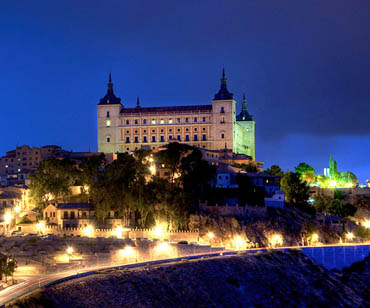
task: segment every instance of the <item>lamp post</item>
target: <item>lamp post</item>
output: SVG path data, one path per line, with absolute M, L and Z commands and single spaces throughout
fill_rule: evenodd
M 66 251 L 69 258 L 69 262 L 70 264 L 70 260 L 73 253 L 73 248 L 72 247 L 68 247 Z

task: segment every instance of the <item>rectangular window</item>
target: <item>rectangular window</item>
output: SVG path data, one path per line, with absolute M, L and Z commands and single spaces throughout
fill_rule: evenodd
M 186 135 L 185 137 L 185 141 L 189 141 L 189 135 Z
M 111 112 L 107 111 L 106 116 L 108 119 L 110 117 L 110 113 Z
M 177 123 L 181 123 L 181 119 L 179 118 L 177 118 Z
M 147 136 L 144 136 L 143 138 L 143 142 L 146 143 L 147 141 Z
M 188 117 L 187 119 L 186 117 L 185 122 L 188 123 L 189 121 Z
M 106 139 L 107 143 L 110 143 L 110 137 L 107 137 Z
M 164 124 L 164 120 L 162 118 L 160 121 L 160 124 Z
M 129 120 L 126 120 L 126 125 L 129 125 Z
M 136 140 L 133 142 L 138 143 L 138 141 L 139 143 L 138 138 L 136 135 L 134 140 Z
M 130 143 L 130 138 L 128 137 L 126 137 L 126 143 Z
M 153 124 L 156 124 L 155 118 L 154 120 L 153 118 L 151 123 Z
M 111 125 L 111 120 L 106 120 L 106 127 L 110 127 Z
M 179 134 L 177 137 L 178 142 L 179 141 L 181 141 L 181 136 Z
M 194 120 L 195 124 L 197 122 L 197 118 L 195 116 Z
M 172 140 L 172 135 L 170 135 L 169 138 L 169 140 Z
M 152 136 L 152 142 L 155 142 L 155 136 Z
M 202 136 L 202 140 L 205 141 L 206 139 L 206 134 L 203 134 Z
M 197 141 L 198 139 L 197 134 L 195 134 L 194 137 L 194 141 Z
M 224 113 L 225 112 L 224 109 L 224 107 L 221 107 L 221 111 L 219 112 Z
M 160 141 L 163 142 L 164 142 L 164 136 L 160 136 Z
M 147 124 L 147 122 L 145 118 L 143 121 L 143 124 Z
M 221 138 L 224 139 L 225 138 L 224 134 L 221 134 Z
M 171 120 L 170 118 L 168 121 L 169 124 L 172 124 L 173 122 L 172 118 Z
M 203 122 L 206 122 L 206 118 L 204 116 L 202 119 Z
M 135 123 L 136 126 L 138 124 L 138 120 L 136 118 L 134 123 Z

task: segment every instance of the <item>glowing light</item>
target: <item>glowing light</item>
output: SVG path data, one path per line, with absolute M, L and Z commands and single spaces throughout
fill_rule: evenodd
M 368 229 L 370 229 L 370 220 L 367 220 L 363 221 L 363 226 Z
M 37 225 L 37 228 L 38 232 L 42 233 L 43 234 L 45 230 L 45 228 L 46 226 L 44 221 L 40 221 Z
M 168 226 L 164 223 L 157 223 L 152 232 L 153 237 L 158 238 L 163 238 L 165 234 L 167 227 Z
M 233 243 L 233 248 L 234 246 L 236 250 L 240 250 L 248 248 L 247 247 L 246 241 L 240 236 L 235 236 L 232 241 Z
M 122 257 L 136 257 L 136 251 L 133 247 L 129 246 L 124 247 L 126 248 L 120 250 L 119 252 Z
M 92 225 L 88 225 L 88 226 L 84 228 L 83 233 L 84 235 L 88 237 L 92 237 L 94 233 L 94 229 Z
M 154 259 L 167 258 L 177 257 L 177 252 L 175 248 L 173 246 L 166 242 L 161 242 L 155 246 L 153 251 L 153 255 Z
M 66 251 L 68 255 L 72 255 L 73 251 L 73 248 L 72 247 L 68 247 Z
M 11 213 L 7 212 L 4 216 L 4 219 L 6 224 L 10 224 L 11 221 L 13 217 L 12 217 Z
M 311 236 L 311 243 L 314 244 L 315 244 L 319 242 L 319 235 L 317 233 L 313 233 Z
M 283 238 L 281 234 L 276 233 L 268 237 L 269 244 L 273 247 L 282 246 L 283 244 Z
M 148 161 L 151 163 L 154 161 L 152 157 L 149 157 Z
M 16 205 L 15 208 L 15 212 L 18 213 L 21 211 L 21 206 L 20 205 Z
M 208 232 L 207 236 L 210 240 L 214 239 L 215 236 L 213 232 Z
M 114 229 L 113 234 L 118 238 L 122 238 L 124 229 L 121 227 L 116 227 L 118 228 Z
M 347 240 L 352 240 L 354 238 L 354 234 L 351 232 L 347 232 L 349 233 L 345 233 L 347 234 L 345 235 Z
M 149 168 L 150 173 L 153 175 L 155 175 L 156 171 L 156 169 L 155 165 L 151 165 Z

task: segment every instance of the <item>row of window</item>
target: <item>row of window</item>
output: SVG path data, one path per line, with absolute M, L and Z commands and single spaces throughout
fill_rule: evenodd
M 191 123 L 191 120 L 193 120 L 192 124 L 193 123 L 198 123 L 198 119 L 198 117 L 190 118 L 186 117 L 188 118 L 176 118 L 176 120 L 171 118 L 167 119 L 161 118 L 160 120 L 156 119 L 142 119 L 140 124 L 140 120 L 138 119 L 131 120 L 127 119 L 125 121 L 121 119 L 121 124 L 122 126 L 125 122 L 125 125 L 136 125 L 143 124 L 141 125 L 153 124 L 151 125 L 160 124 L 173 124 L 176 122 L 177 124 L 184 123 Z M 201 121 L 199 121 L 200 122 L 206 123 L 207 119 L 206 117 L 202 117 Z M 180 120 L 183 119 L 183 121 Z
M 181 135 L 178 135 L 175 139 L 172 135 L 168 136 L 168 141 L 174 140 L 181 141 Z M 143 137 L 142 143 L 146 143 L 149 141 L 148 140 L 147 136 L 143 136 Z M 207 139 L 206 134 L 204 134 L 203 133 L 201 141 L 206 141 Z M 139 137 L 135 136 L 133 142 L 135 143 L 139 143 Z M 157 142 L 156 140 L 156 136 L 151 136 L 151 142 Z M 165 142 L 165 140 L 164 136 L 160 136 L 159 141 L 160 142 Z M 198 135 L 195 134 L 193 137 L 193 141 L 198 141 Z M 188 135 L 186 135 L 184 141 L 190 141 L 190 136 Z M 130 137 L 126 137 L 125 139 L 125 143 L 130 143 Z M 107 137 L 106 140 L 107 143 L 110 143 L 111 139 L 110 137 Z M 225 139 L 225 135 L 223 133 L 220 135 L 221 139 Z
M 197 132 L 198 130 L 198 128 L 196 127 L 192 129 L 194 130 L 192 131 Z M 152 133 L 156 133 L 156 129 L 152 129 L 151 131 Z M 139 132 L 140 131 L 136 130 L 135 129 L 134 134 L 138 134 Z M 172 128 L 169 128 L 168 131 L 170 133 L 172 133 Z M 160 129 L 160 133 L 164 133 L 164 129 Z M 130 130 L 126 130 L 126 134 L 130 134 Z M 206 127 L 203 127 L 202 130 L 204 132 L 206 131 Z M 181 132 L 181 128 L 179 128 L 178 127 L 177 132 Z M 143 131 L 144 134 L 148 132 L 147 131 L 145 128 Z M 189 128 L 185 128 L 185 131 L 188 132 L 189 132 Z
M 181 137 L 179 134 L 176 139 L 172 136 L 171 135 L 167 137 L 169 141 L 174 140 L 176 140 L 181 141 Z M 143 136 L 143 141 L 141 142 L 145 143 L 149 141 L 148 140 L 147 136 Z M 201 141 L 206 141 L 207 139 L 205 133 L 204 135 L 203 133 Z M 160 136 L 159 141 L 161 142 L 165 142 L 165 140 L 164 136 Z M 136 135 L 136 137 L 134 137 L 134 143 L 139 143 L 139 139 Z M 151 142 L 156 142 L 156 136 L 151 136 Z M 189 135 L 186 135 L 185 137 L 185 141 L 190 141 L 190 139 Z M 198 135 L 194 135 L 193 138 L 194 141 L 198 141 Z M 130 143 L 130 137 L 126 137 L 125 141 L 126 143 Z

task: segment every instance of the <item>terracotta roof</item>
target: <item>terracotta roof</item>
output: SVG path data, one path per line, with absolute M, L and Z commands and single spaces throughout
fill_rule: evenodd
M 170 112 L 211 112 L 212 110 L 212 105 L 190 105 L 188 106 L 175 106 L 153 107 L 148 107 L 140 108 L 142 107 L 132 108 L 124 108 L 121 110 L 121 114 L 125 114 L 144 113 L 149 113 Z

